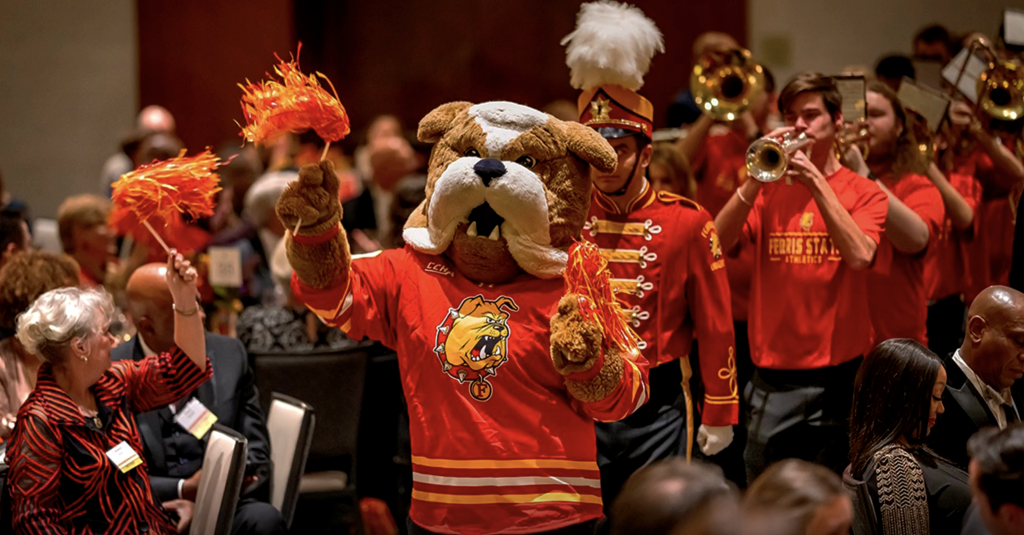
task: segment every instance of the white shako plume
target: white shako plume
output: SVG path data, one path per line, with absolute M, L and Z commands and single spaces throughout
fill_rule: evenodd
M 656 52 L 664 52 L 663 36 L 654 23 L 638 7 L 609 0 L 601 0 L 583 4 L 577 16 L 576 29 L 562 40 L 561 44 L 566 47 L 566 62 L 571 72 L 571 85 L 577 89 L 584 90 L 603 85 L 616 84 L 636 92 L 643 86 L 643 77 L 648 71 L 651 60 Z

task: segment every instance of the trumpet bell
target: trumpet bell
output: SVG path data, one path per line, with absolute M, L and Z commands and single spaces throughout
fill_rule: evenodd
M 1024 68 L 1012 61 L 998 61 L 980 75 L 978 82 L 979 105 L 989 116 L 1000 120 L 1013 121 L 1024 117 Z
M 749 146 L 746 155 L 746 166 L 750 177 L 765 183 L 777 181 L 784 175 L 788 165 L 788 158 L 785 151 L 785 147 L 778 141 L 768 138 L 763 138 L 756 141 Z
M 702 55 L 697 61 L 690 78 L 690 89 L 694 99 L 700 110 L 717 120 L 734 120 L 751 106 L 755 98 L 764 91 L 764 79 L 763 68 L 752 60 L 750 52 L 746 50 L 735 49 L 726 51 L 717 51 Z

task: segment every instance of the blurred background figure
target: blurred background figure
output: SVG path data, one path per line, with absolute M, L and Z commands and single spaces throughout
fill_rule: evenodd
M 690 166 L 686 158 L 673 141 L 655 141 L 653 145 L 653 151 L 647 173 L 651 185 L 655 190 L 668 192 L 694 199 L 696 195 L 696 186 Z
M 108 158 L 103 166 L 100 183 L 101 194 L 109 198 L 112 192 L 111 185 L 124 174 L 137 167 L 135 154 L 139 147 L 139 142 L 148 135 L 154 133 L 164 133 L 173 134 L 175 130 L 175 120 L 168 110 L 158 105 L 150 105 L 142 109 L 137 116 L 135 128 L 122 138 L 121 150 Z
M 747 490 L 743 502 L 745 533 L 784 533 L 798 535 L 845 535 L 850 533 L 853 520 L 853 505 L 838 475 L 820 465 L 796 459 L 788 459 L 772 465 L 753 482 Z
M 930 61 L 945 65 L 953 59 L 953 40 L 947 28 L 937 23 L 923 28 L 913 37 L 912 56 L 914 60 Z
M 701 117 L 701 112 L 694 100 L 692 92 L 687 88 L 677 94 L 667 109 L 667 125 L 671 128 L 676 128 L 696 122 Z M 740 47 L 735 39 L 726 33 L 718 32 L 705 32 L 697 37 L 693 42 L 691 59 L 695 62 L 701 55 L 709 52 L 730 50 Z
M 964 524 L 962 535 L 1024 535 L 1024 456 L 1024 424 L 1018 422 L 1001 430 L 988 428 L 976 434 L 970 439 L 969 448 L 971 454 L 970 473 L 971 488 L 975 501 Z
M 111 206 L 109 201 L 101 197 L 87 194 L 69 197 L 61 205 L 58 211 L 58 229 L 64 252 L 73 257 L 80 267 L 81 284 L 83 288 L 95 288 L 105 283 L 109 269 L 117 263 L 115 235 L 107 223 Z
M 0 441 L 6 441 L 13 429 L 18 411 L 35 386 L 37 373 L 42 362 L 38 356 L 27 351 L 15 335 L 17 317 L 28 309 L 39 296 L 53 289 L 79 286 L 79 269 L 75 261 L 66 255 L 59 255 L 45 252 L 29 251 L 14 255 L 0 270 Z
M 630 477 L 612 505 L 606 526 L 610 535 L 706 535 L 736 533 L 739 527 L 737 494 L 715 466 L 699 462 L 691 463 L 682 458 L 676 457 L 653 463 L 640 469 Z
M 32 238 L 25 220 L 20 212 L 8 210 L 0 210 L 0 268 L 14 255 L 18 253 L 32 250 Z
M 895 92 L 904 78 L 908 78 L 914 80 L 916 75 L 913 63 L 907 56 L 896 54 L 883 57 L 877 62 L 874 73 L 876 78 Z

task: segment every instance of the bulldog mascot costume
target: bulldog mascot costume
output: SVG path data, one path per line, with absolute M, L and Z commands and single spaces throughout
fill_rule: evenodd
M 338 195 L 338 182 L 330 162 L 305 166 L 280 199 L 276 210 L 286 227 L 299 229 L 287 238 L 288 257 L 294 269 L 293 290 L 316 314 L 354 339 L 374 339 L 397 351 L 410 418 L 414 486 L 410 514 L 413 533 L 487 534 L 512 533 L 590 533 L 603 511 L 593 421 L 619 420 L 631 414 L 647 400 L 647 364 L 642 357 L 628 357 L 605 342 L 600 328 L 580 315 L 577 295 L 566 295 L 562 275 L 570 244 L 580 239 L 591 196 L 590 166 L 606 171 L 616 168 L 616 155 L 597 131 L 577 123 L 566 123 L 531 108 L 507 102 L 455 102 L 440 106 L 419 122 L 418 139 L 435 144 L 430 158 L 426 198 L 404 227 L 405 247 L 362 258 L 350 257 Z

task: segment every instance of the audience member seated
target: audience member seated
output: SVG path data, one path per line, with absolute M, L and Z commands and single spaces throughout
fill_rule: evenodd
M 983 429 L 969 440 L 971 458 L 969 474 L 974 501 L 964 525 L 962 535 L 1024 535 L 1024 424 L 1017 422 L 1001 430 L 993 427 Z
M 756 479 L 746 492 L 743 503 L 747 533 L 781 533 L 805 535 L 834 535 L 850 533 L 853 516 L 852 504 L 838 475 L 823 466 L 798 459 L 787 459 L 772 465 Z
M 218 422 L 239 432 L 248 439 L 246 478 L 234 519 L 233 534 L 259 534 L 284 533 L 285 525 L 280 513 L 268 503 L 270 458 L 267 429 L 245 350 L 237 340 L 209 333 L 201 333 L 212 368 L 213 379 L 199 387 L 179 392 L 176 397 L 154 406 L 136 418 L 143 439 L 142 444 L 148 472 L 156 496 L 163 502 L 176 499 L 194 500 L 202 473 L 205 443 L 188 432 L 175 421 L 175 414 L 195 399 L 217 417 Z M 129 313 L 139 332 L 134 338 L 114 349 L 111 354 L 114 361 L 143 362 L 151 355 L 168 352 L 175 344 L 177 316 L 199 313 L 194 302 L 186 306 L 173 299 L 166 281 L 164 265 L 148 264 L 136 270 L 128 281 L 127 292 Z
M 115 237 L 107 222 L 111 206 L 109 201 L 94 195 L 78 195 L 67 198 L 58 208 L 58 231 L 64 252 L 76 260 L 80 268 L 81 284 L 83 288 L 95 288 L 103 285 L 108 275 L 108 270 L 116 261 L 116 252 Z
M 132 414 L 148 411 L 179 399 L 211 377 L 202 325 L 195 303 L 195 270 L 179 256 L 169 258 L 166 279 L 181 317 L 176 319 L 174 341 L 164 353 L 133 362 L 111 363 L 110 353 L 117 340 L 107 331 L 113 312 L 111 298 L 101 290 L 57 289 L 42 295 L 18 320 L 18 337 L 25 349 L 43 359 L 35 389 L 22 407 L 7 452 L 14 532 L 19 533 L 174 533 L 175 529 L 161 505 L 155 503 L 145 464 L 139 457 L 141 442 Z M 191 508 L 182 502 L 166 503 L 188 522 Z
M 669 535 L 727 533 L 735 532 L 739 525 L 737 521 L 738 505 L 735 492 L 716 466 L 699 462 L 688 462 L 682 458 L 676 457 L 657 462 L 640 469 L 629 478 L 613 504 L 607 521 L 610 535 Z
M 34 354 L 26 350 L 15 334 L 17 316 L 25 312 L 39 296 L 51 290 L 67 287 L 73 287 L 79 285 L 78 266 L 70 257 L 43 252 L 27 252 L 16 255 L 0 269 L 0 440 L 7 440 L 14 427 L 18 411 L 36 385 L 37 374 L 42 361 Z
M 1021 343 L 1024 333 L 1024 294 L 1009 287 L 993 286 L 982 291 L 971 304 L 968 315 L 965 339 L 959 350 L 945 360 L 945 366 L 949 376 L 942 397 L 946 412 L 936 425 L 928 439 L 929 447 L 964 470 L 968 467 L 967 440 L 980 429 L 990 426 L 1005 428 L 1009 422 L 1020 421 L 1024 405 L 1024 348 Z
M 31 231 L 31 218 L 29 208 L 25 202 L 12 196 L 11 192 L 6 189 L 2 173 L 0 173 L 0 210 L 14 212 L 20 214 L 23 219 L 27 222 Z
M 25 251 L 31 250 L 32 246 L 32 239 L 27 225 L 23 217 L 19 212 L 8 210 L 0 210 L 0 267 L 7 263 L 12 255 Z
M 667 192 L 685 196 L 693 200 L 696 196 L 696 186 L 689 163 L 686 158 L 674 142 L 668 141 L 654 142 L 652 155 L 648 170 L 648 179 L 655 190 Z
M 858 496 L 868 495 L 871 504 L 858 503 L 857 512 L 874 510 L 874 517 L 880 521 L 873 529 L 856 529 L 854 534 L 875 533 L 885 535 L 923 533 L 940 534 L 957 534 L 971 500 L 967 474 L 941 458 L 924 445 L 927 434 L 943 412 L 942 393 L 945 387 L 947 375 L 940 359 L 925 347 L 910 339 L 891 339 L 881 343 L 865 358 L 857 375 L 850 422 L 851 464 L 848 470 Z M 858 518 L 855 526 L 871 528 L 866 518 Z
M 283 353 L 288 354 L 340 350 L 351 346 L 353 342 L 338 329 L 325 324 L 302 303 L 295 298 L 290 287 L 293 271 L 287 257 L 285 244 L 282 240 L 271 259 L 271 271 L 279 298 L 277 302 L 245 308 L 239 316 L 237 324 L 237 337 L 249 354 Z

